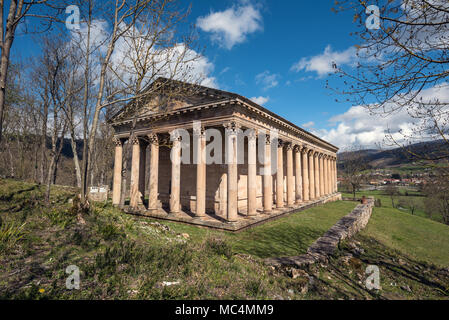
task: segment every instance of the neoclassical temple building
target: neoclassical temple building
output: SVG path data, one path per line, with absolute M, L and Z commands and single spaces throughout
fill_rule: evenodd
M 342 198 L 337 191 L 336 153 L 338 148 L 250 100 L 237 94 L 163 78 L 158 78 L 147 90 L 148 94 L 131 102 L 109 120 L 115 132 L 115 156 L 112 200 L 114 205 L 122 206 L 126 212 L 235 231 L 312 206 Z

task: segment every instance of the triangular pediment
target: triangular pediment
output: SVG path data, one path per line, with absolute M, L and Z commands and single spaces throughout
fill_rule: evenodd
M 111 122 L 128 120 L 157 113 L 165 112 L 169 112 L 177 109 L 181 109 L 222 100 L 233 97 L 235 94 L 211 88 L 186 83 L 174 80 L 160 78 L 155 81 L 147 88 L 135 99 L 126 105 L 122 110 L 112 117 Z

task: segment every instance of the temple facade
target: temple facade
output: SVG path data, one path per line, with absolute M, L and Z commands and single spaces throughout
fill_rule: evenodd
M 115 155 L 112 204 L 123 206 L 125 211 L 166 219 L 226 229 L 235 230 L 304 208 L 339 199 L 337 188 L 336 154 L 338 148 L 308 132 L 263 107 L 240 95 L 215 89 L 160 78 L 153 83 L 146 98 L 138 102 L 131 102 L 109 121 L 115 131 Z M 130 172 L 124 186 L 125 164 Z M 127 151 L 130 155 L 130 161 L 125 161 Z M 177 94 L 169 95 L 178 90 Z

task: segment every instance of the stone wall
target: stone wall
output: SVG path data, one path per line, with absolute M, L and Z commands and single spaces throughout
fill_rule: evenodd
M 318 262 L 326 262 L 328 257 L 334 253 L 340 241 L 351 237 L 366 226 L 371 216 L 374 203 L 374 198 L 367 198 L 367 204 L 360 204 L 349 214 L 342 218 L 321 237 L 309 247 L 306 254 L 294 257 L 283 257 L 266 259 L 265 262 L 270 265 L 281 266 L 295 266 L 300 267 Z

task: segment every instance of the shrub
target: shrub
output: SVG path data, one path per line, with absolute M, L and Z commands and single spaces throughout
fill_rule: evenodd
M 108 241 L 118 239 L 124 237 L 125 237 L 125 235 L 118 227 L 113 224 L 100 224 L 98 228 L 99 228 L 99 232 L 102 236 L 104 240 Z
M 15 224 L 17 223 L 11 222 L 13 223 L 5 223 L 0 226 L 0 252 L 12 247 L 25 235 L 24 229 L 26 222 L 21 225 Z
M 54 209 L 45 212 L 46 216 L 48 217 L 52 224 L 53 225 L 57 225 L 63 227 L 61 228 L 65 228 L 67 227 L 74 221 L 74 217 L 68 213 L 60 209 Z
M 247 282 L 245 288 L 249 296 L 254 298 L 266 294 L 266 290 L 265 289 L 262 281 L 258 279 L 252 279 Z
M 224 256 L 229 259 L 233 256 L 232 248 L 227 242 L 222 239 L 216 238 L 209 238 L 206 242 L 206 249 L 210 251 L 217 255 Z

